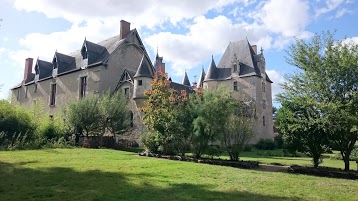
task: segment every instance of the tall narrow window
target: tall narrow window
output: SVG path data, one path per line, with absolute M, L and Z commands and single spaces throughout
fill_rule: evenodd
M 266 83 L 262 82 L 262 92 L 265 92 L 265 84 Z
M 263 126 L 265 126 L 265 116 L 263 116 Z
M 237 72 L 237 64 L 234 64 L 234 72 Z
M 140 87 L 143 83 L 142 80 L 138 80 L 138 84 Z
M 26 85 L 25 90 L 25 98 L 28 98 L 28 87 Z
M 133 127 L 134 125 L 134 121 L 133 123 L 134 117 L 134 116 L 133 112 L 130 112 L 130 127 Z
M 87 79 L 87 77 L 81 77 L 80 80 L 80 98 L 84 98 L 86 95 Z
M 34 88 L 34 93 L 38 92 L 37 91 L 37 83 L 35 83 Z
M 129 98 L 129 88 L 124 88 L 124 93 L 127 98 Z
M 266 109 L 266 100 L 263 100 L 262 102 L 263 106 L 263 109 Z
M 237 81 L 234 81 L 233 85 L 233 89 L 234 91 L 238 91 L 238 85 Z
M 20 99 L 20 92 L 21 88 L 18 88 L 17 93 L 17 97 L 16 98 L 18 102 Z
M 53 106 L 55 105 L 56 101 L 56 84 L 51 84 L 51 90 L 50 101 L 50 105 Z

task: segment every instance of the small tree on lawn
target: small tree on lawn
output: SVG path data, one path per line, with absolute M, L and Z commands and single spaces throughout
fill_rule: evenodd
M 255 109 L 251 103 L 247 104 L 241 101 L 237 101 L 233 100 L 234 104 L 232 104 L 232 111 L 228 118 L 226 132 L 224 132 L 222 136 L 221 141 L 223 145 L 226 149 L 231 159 L 229 160 L 238 161 L 240 152 L 244 151 L 244 148 L 254 136 L 253 128 L 255 116 Z
M 99 105 L 99 98 L 94 96 L 89 96 L 77 102 L 73 102 L 69 104 L 65 110 L 65 117 L 66 122 L 75 133 L 78 134 L 89 136 L 89 134 L 94 134 L 96 135 L 102 131 L 102 127 L 101 122 L 102 117 Z

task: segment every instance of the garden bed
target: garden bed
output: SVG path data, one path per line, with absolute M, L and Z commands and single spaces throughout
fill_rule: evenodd
M 183 161 L 199 163 L 215 165 L 226 166 L 239 168 L 250 169 L 259 168 L 259 162 L 255 161 L 235 161 L 216 159 L 206 159 L 200 158 L 202 159 L 197 159 L 192 157 L 184 156 L 173 156 L 157 154 L 152 153 L 148 152 L 142 152 L 138 154 L 140 155 L 138 156 L 143 156 L 161 158 L 165 159 Z
M 310 175 L 325 177 L 335 178 L 350 179 L 354 180 L 358 180 L 358 171 L 348 170 L 350 171 L 345 171 L 341 169 L 336 168 L 322 167 L 317 168 L 301 166 L 297 165 L 293 165 L 288 168 L 288 172 L 293 173 L 303 174 Z

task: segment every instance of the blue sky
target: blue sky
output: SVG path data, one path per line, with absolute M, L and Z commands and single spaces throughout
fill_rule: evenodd
M 10 88 L 22 81 L 25 58 L 32 57 L 50 61 L 56 51 L 67 54 L 80 48 L 85 37 L 91 42 L 98 42 L 119 33 L 119 23 L 121 19 L 131 22 L 131 28 L 137 28 L 148 51 L 153 59 L 158 46 L 160 56 L 163 56 L 167 66 L 167 71 L 174 81 L 181 82 L 184 70 L 188 70 L 189 80 L 194 81 L 195 76 L 199 76 L 202 65 L 206 71 L 212 55 L 218 63 L 229 42 L 247 38 L 251 43 L 263 48 L 266 60 L 267 72 L 273 81 L 273 96 L 281 91 L 279 84 L 284 82 L 283 75 L 295 71 L 294 67 L 290 66 L 285 62 L 286 50 L 295 37 L 309 40 L 314 34 L 329 30 L 336 30 L 336 39 L 352 40 L 358 42 L 358 2 L 354 0 L 268 0 L 264 1 L 252 0 L 183 0 L 172 1 L 146 0 L 144 5 L 142 0 L 120 0 L 116 1 L 106 0 L 99 1 L 87 0 L 30 0 L 0 0 L 0 63 L 0 85 L 1 83 L 0 99 L 8 98 Z

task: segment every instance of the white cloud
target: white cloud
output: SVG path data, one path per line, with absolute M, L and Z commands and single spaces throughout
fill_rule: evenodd
M 315 11 L 315 17 L 317 17 L 324 14 L 328 13 L 334 10 L 346 2 L 348 1 L 344 0 L 327 0 L 325 6 L 317 9 Z
M 346 44 L 354 43 L 358 45 L 358 36 L 355 37 L 347 38 L 343 40 L 343 43 Z
M 185 69 L 189 69 L 195 67 L 203 61 L 209 61 L 212 54 L 213 55 L 222 54 L 230 41 L 237 41 L 248 37 L 250 42 L 253 44 L 264 45 L 265 47 L 269 47 L 272 40 L 269 35 L 265 35 L 264 32 L 260 32 L 260 27 L 255 31 L 253 27 L 242 24 L 235 24 L 228 18 L 224 16 L 218 16 L 212 19 L 208 19 L 203 16 L 199 16 L 194 19 L 194 22 L 187 33 L 183 34 L 176 34 L 168 32 L 161 32 L 148 37 L 145 41 L 153 50 L 158 46 L 159 46 L 160 55 L 163 55 L 165 60 L 171 62 L 173 70 L 177 74 L 182 74 Z
M 188 0 L 174 1 L 145 0 L 145 2 L 138 0 L 123 0 L 119 1 L 107 0 L 98 1 L 78 0 L 75 1 L 71 0 L 51 1 L 41 0 L 32 0 L 31 2 L 27 0 L 15 0 L 15 7 L 20 10 L 31 11 L 35 11 L 43 13 L 50 18 L 54 18 L 58 17 L 67 19 L 69 21 L 77 24 L 88 19 L 97 19 L 99 18 L 105 20 L 112 17 L 120 17 L 134 23 L 138 27 L 142 26 L 151 27 L 161 24 L 168 21 L 175 24 L 184 19 L 190 19 L 196 16 L 205 14 L 210 10 L 217 10 L 232 3 L 241 1 L 244 3 L 248 0 Z
M 275 33 L 279 33 L 286 37 L 290 37 L 299 35 L 305 28 L 309 21 L 309 16 L 308 11 L 309 7 L 306 1 L 294 0 L 287 1 L 285 0 L 271 0 L 266 3 L 261 8 L 262 12 L 257 15 L 260 21 L 265 27 L 266 29 Z
M 285 82 L 285 79 L 281 73 L 275 70 L 267 70 L 266 72 L 271 80 L 273 81 L 272 88 L 272 96 L 274 100 L 276 96 L 276 95 L 283 92 L 283 90 L 280 85 Z

